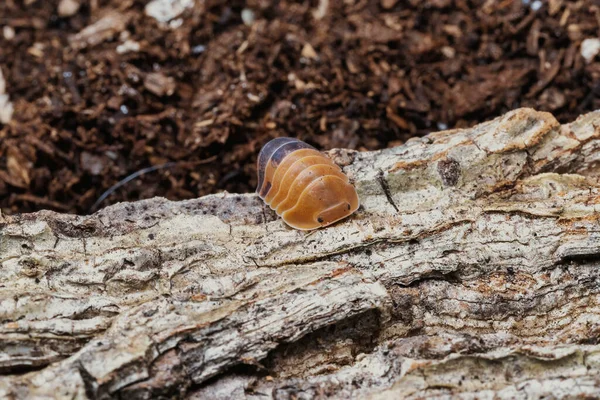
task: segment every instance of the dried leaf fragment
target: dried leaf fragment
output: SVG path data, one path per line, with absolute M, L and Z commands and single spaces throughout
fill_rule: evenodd
M 129 21 L 129 15 L 116 12 L 111 12 L 100 19 L 91 25 L 88 26 L 75 35 L 71 36 L 69 40 L 73 46 L 79 48 L 92 47 L 112 38 L 117 34 L 125 30 L 127 22 Z
M 25 188 L 28 187 L 31 181 L 30 175 L 30 171 L 32 167 L 32 163 L 15 147 L 9 147 L 7 157 L 7 162 L 6 162 L 8 173 L 12 179 L 10 183 L 16 186 Z
M 171 77 L 167 77 L 161 73 L 149 73 L 144 80 L 144 87 L 149 91 L 153 93 L 158 96 L 171 96 L 175 92 L 176 84 L 175 80 Z

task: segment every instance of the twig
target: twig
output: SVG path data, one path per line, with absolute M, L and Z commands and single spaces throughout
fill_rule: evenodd
M 329 6 L 329 0 L 320 0 L 318 4 L 317 9 L 313 11 L 313 15 L 315 19 L 320 20 L 326 16 Z
M 13 194 L 11 197 L 11 202 L 28 202 L 45 207 L 49 207 L 57 210 L 64 211 L 68 211 L 68 207 L 61 203 L 48 199 L 29 194 Z

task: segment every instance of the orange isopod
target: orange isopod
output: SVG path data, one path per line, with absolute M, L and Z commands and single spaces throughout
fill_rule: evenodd
M 275 138 L 266 144 L 260 151 L 257 162 L 258 184 L 256 191 L 263 200 L 291 227 L 302 230 L 310 230 L 329 225 L 350 215 L 358 209 L 359 203 L 357 192 L 341 169 L 328 157 L 311 146 L 295 138 Z

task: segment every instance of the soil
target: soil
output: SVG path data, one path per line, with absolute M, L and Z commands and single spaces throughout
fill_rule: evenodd
M 160 0 L 147 7 L 144 0 L 2 0 L 0 6 L 0 119 L 0 179 L 0 209 L 6 214 L 48 209 L 87 215 L 99 206 L 157 196 L 183 200 L 221 191 L 244 192 L 254 191 L 256 155 L 264 143 L 277 136 L 294 136 L 324 150 L 335 147 L 370 150 L 401 144 L 411 137 L 442 129 L 470 126 L 521 106 L 550 111 L 563 123 L 600 106 L 600 62 L 581 54 L 582 41 L 600 36 L 600 7 L 596 1 L 336 0 L 277 1 L 199 0 L 177 0 Z M 181 7 L 181 15 L 152 17 L 159 2 Z M 104 198 L 101 194 L 121 181 L 121 185 Z

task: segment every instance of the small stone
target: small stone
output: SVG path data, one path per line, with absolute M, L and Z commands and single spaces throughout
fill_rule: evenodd
M 127 40 L 122 44 L 118 46 L 117 46 L 116 50 L 118 54 L 124 54 L 130 52 L 138 52 L 140 49 L 140 45 L 138 42 L 131 40 Z
M 537 0 L 532 2 L 530 7 L 532 11 L 536 12 L 537 11 L 543 6 L 543 3 L 541 1 Z
M 105 165 L 103 158 L 93 154 L 83 151 L 80 157 L 80 162 L 82 169 L 91 174 L 92 175 L 100 175 L 104 169 Z
M 241 13 L 241 18 L 243 22 L 246 26 L 252 26 L 255 20 L 255 16 L 254 12 L 250 9 L 246 8 L 244 8 Z
M 155 18 L 158 22 L 166 23 L 176 18 L 184 12 L 185 10 L 194 6 L 194 0 L 153 0 L 146 5 L 145 10 L 146 15 Z
M 307 58 L 313 59 L 317 59 L 319 57 L 318 56 L 311 44 L 307 43 L 306 43 L 303 48 L 301 52 L 301 56 Z
M 61 0 L 58 6 L 58 13 L 60 17 L 69 17 L 75 15 L 78 11 L 80 7 L 80 4 L 78 0 Z
M 441 49 L 442 54 L 446 57 L 450 59 L 455 57 L 456 52 L 455 49 L 449 46 L 443 46 Z
M 248 93 L 247 96 L 248 99 L 256 103 L 259 103 L 261 101 L 261 97 L 251 93 Z
M 199 54 L 203 53 L 206 49 L 206 46 L 202 45 L 197 45 L 192 48 L 192 54 L 196 55 Z
M 589 38 L 584 40 L 581 44 L 581 48 L 580 52 L 582 56 L 586 61 L 588 63 L 590 63 L 600 51 L 600 38 Z
M 183 19 L 181 18 L 176 18 L 178 19 L 171 20 L 169 23 L 169 27 L 170 29 L 174 30 L 182 26 L 183 24 Z
M 15 30 L 10 26 L 7 25 L 3 27 L 3 35 L 5 39 L 6 40 L 8 41 L 13 39 L 15 36 Z

